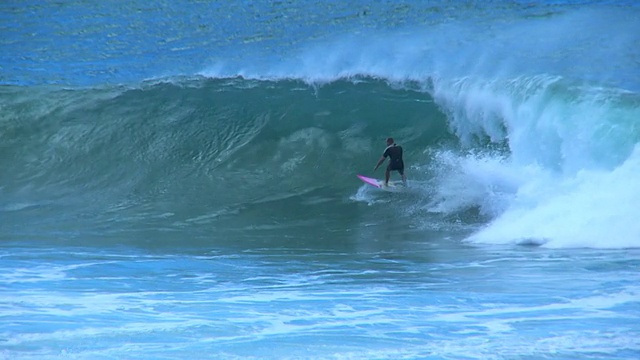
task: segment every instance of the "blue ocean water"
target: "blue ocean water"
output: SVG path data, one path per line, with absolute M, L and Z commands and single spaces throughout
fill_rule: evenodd
M 0 11 L 0 358 L 17 359 L 632 359 L 640 358 L 640 223 L 636 220 L 640 199 L 640 8 L 636 1 L 350 1 L 182 1 L 72 1 L 4 1 Z M 390 135 L 404 148 L 410 187 L 403 193 L 386 193 L 361 183 L 355 175 L 384 176 L 372 170 Z

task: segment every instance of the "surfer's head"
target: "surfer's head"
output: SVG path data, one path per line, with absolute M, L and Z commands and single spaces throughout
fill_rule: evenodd
M 387 145 L 391 145 L 394 144 L 394 139 L 390 137 L 389 136 L 386 140 Z

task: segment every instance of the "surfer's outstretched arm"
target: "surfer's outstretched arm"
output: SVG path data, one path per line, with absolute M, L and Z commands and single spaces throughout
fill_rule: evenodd
M 374 171 L 373 169 L 374 173 L 380 165 L 384 162 L 385 158 L 384 156 L 382 157 L 381 157 L 374 168 Z

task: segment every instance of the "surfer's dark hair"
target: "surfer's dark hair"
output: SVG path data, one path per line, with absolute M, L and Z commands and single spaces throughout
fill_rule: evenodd
M 390 144 L 394 143 L 394 139 L 392 137 L 388 137 L 386 140 L 386 142 Z

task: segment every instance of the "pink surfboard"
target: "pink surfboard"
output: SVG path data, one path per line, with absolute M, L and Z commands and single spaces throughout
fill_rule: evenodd
M 381 186 L 380 182 L 382 181 L 377 179 L 371 178 L 361 175 L 357 175 L 357 177 L 361 179 L 364 182 L 373 186 L 380 188 Z
M 393 192 L 401 191 L 405 188 L 401 181 L 390 181 L 388 186 L 384 186 L 384 181 L 377 179 L 368 177 L 361 175 L 357 175 L 357 177 L 366 183 L 382 190 Z

